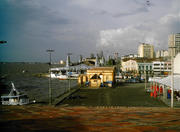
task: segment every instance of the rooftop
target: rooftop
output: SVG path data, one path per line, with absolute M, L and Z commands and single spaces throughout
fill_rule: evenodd
M 95 67 L 91 69 L 89 70 L 114 70 L 114 67 Z

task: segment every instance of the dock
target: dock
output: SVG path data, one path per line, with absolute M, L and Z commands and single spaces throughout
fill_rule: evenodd
M 70 96 L 74 93 L 78 91 L 80 88 L 74 88 L 76 89 L 72 89 L 69 91 L 56 98 L 52 103 L 53 106 L 55 106 L 59 104 L 65 99 Z

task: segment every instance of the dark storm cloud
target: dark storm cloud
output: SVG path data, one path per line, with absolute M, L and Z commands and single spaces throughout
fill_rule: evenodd
M 56 15 L 56 12 L 52 12 L 47 8 L 43 7 L 39 7 L 26 5 L 20 2 L 21 3 L 10 3 L 5 1 L 4 3 L 0 3 L 0 10 L 1 26 L 0 24 L 1 29 L 6 29 L 4 30 L 5 32 L 12 31 L 17 31 L 22 30 L 28 26 L 27 24 L 32 21 L 35 21 L 40 24 L 46 24 L 46 26 L 63 24 L 67 24 L 71 21 L 67 19 Z M 4 32 L 3 33 L 4 35 Z
M 64 17 L 61 14 L 51 10 L 49 8 L 41 6 L 36 6 L 26 3 L 24 3 L 24 1 L 17 0 L 19 1 L 14 2 L 10 1 L 12 2 L 6 1 L 0 2 L 0 39 L 8 41 L 7 45 L 3 47 L 0 47 L 0 52 L 2 61 L 21 61 L 25 60 L 25 61 L 29 60 L 32 61 L 37 59 L 40 61 L 41 58 L 38 58 L 37 54 L 41 54 L 42 55 L 44 51 L 42 53 L 41 51 L 46 49 L 51 46 L 47 46 L 53 43 L 57 43 L 56 41 L 52 39 L 54 33 L 53 29 L 66 25 L 71 23 L 71 20 Z
M 132 45 L 137 46 L 139 41 L 145 41 L 157 43 L 163 43 L 167 42 L 167 35 L 179 31 L 179 16 L 178 14 L 180 5 L 179 0 L 150 0 L 150 6 L 147 7 L 146 0 L 71 0 L 0 0 L 0 39 L 7 40 L 9 44 L 0 47 L 1 61 L 48 61 L 48 55 L 45 51 L 49 48 L 56 49 L 52 56 L 56 56 L 56 60 L 64 59 L 68 52 L 72 52 L 75 54 L 81 54 L 88 55 L 92 52 L 95 52 L 104 46 L 108 46 L 108 49 L 115 50 L 122 49 L 127 52 L 129 50 L 136 53 L 136 48 L 131 49 Z M 162 21 L 158 20 L 162 18 Z

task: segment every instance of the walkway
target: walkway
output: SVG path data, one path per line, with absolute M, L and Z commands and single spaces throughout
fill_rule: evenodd
M 100 132 L 104 131 L 117 132 L 121 131 L 124 132 L 133 132 L 152 131 L 165 132 L 169 131 L 174 132 L 180 132 L 180 109 L 175 109 L 152 107 L 108 107 L 59 107 L 41 106 L 35 105 L 33 106 L 0 106 L 0 127 L 1 131 L 41 131 L 45 132 L 54 131 L 64 131 L 68 132 L 73 131 L 84 132 L 93 131 Z

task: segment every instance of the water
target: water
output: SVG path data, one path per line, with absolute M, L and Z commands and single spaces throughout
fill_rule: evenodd
M 36 75 L 38 74 L 43 73 L 48 73 L 49 65 L 44 63 L 0 63 L 0 78 L 1 76 L 0 85 L 0 95 L 7 95 L 11 89 L 11 85 L 10 83 L 11 81 L 14 82 L 16 89 L 23 93 L 28 95 L 31 101 L 35 99 L 38 102 L 42 102 L 47 103 L 48 101 L 48 95 L 49 89 L 48 91 L 49 78 L 45 77 L 40 77 Z M 51 83 L 52 91 L 52 98 L 53 100 L 57 97 L 61 95 L 68 90 L 69 86 L 69 82 L 68 80 L 64 80 L 52 79 Z M 72 80 L 70 81 L 71 87 L 75 87 L 77 84 L 77 80 Z M 57 67 L 59 66 L 55 65 L 51 67 Z

